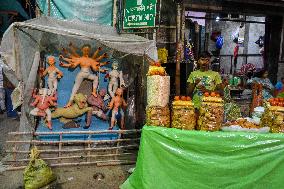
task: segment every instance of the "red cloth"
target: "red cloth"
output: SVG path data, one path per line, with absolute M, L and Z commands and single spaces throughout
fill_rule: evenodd
M 239 49 L 239 45 L 236 45 L 235 49 L 234 47 L 234 58 L 237 58 Z
M 246 64 L 244 64 L 241 68 L 241 72 L 242 74 L 246 74 L 250 71 L 253 71 L 253 73 L 256 69 L 255 65 L 250 63 Z
M 107 73 L 104 78 L 109 78 L 109 73 Z

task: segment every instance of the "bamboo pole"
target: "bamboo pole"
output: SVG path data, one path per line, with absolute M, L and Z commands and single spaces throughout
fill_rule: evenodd
M 61 140 L 62 142 L 62 134 L 60 134 L 60 140 L 59 138 L 60 142 L 58 148 L 58 157 L 61 157 L 62 144 Z M 60 159 L 59 162 L 61 162 Z
M 51 8 L 51 0 L 48 0 L 48 16 L 50 16 Z
M 98 148 L 93 148 L 79 149 L 65 150 L 61 150 L 61 153 L 72 153 L 77 152 L 94 151 L 105 151 L 109 150 L 124 149 L 133 148 L 137 148 L 140 146 L 138 145 L 129 145 L 125 146 L 114 147 Z M 6 153 L 17 153 L 28 154 L 31 152 L 29 151 L 20 151 L 14 150 L 16 151 L 12 150 L 7 150 Z M 41 153 L 59 153 L 59 150 L 37 150 Z
M 180 41 L 180 37 L 181 21 L 181 6 L 178 2 L 177 6 L 177 10 L 176 25 L 177 23 L 176 32 L 176 66 L 175 83 L 175 89 L 176 95 L 180 95 L 180 61 L 179 58 L 180 60 L 179 54 L 181 53 L 177 51 L 179 51 Z
M 104 157 L 111 157 L 122 156 L 133 155 L 137 155 L 134 153 L 124 153 L 118 154 L 114 153 L 116 154 L 108 154 L 96 155 L 92 155 L 80 156 L 82 155 L 76 156 L 69 156 L 53 157 L 42 157 L 39 159 L 46 160 L 55 160 L 72 159 L 78 159 L 76 158 L 85 159 L 91 158 Z M 28 162 L 31 160 L 29 159 L 20 159 L 16 160 L 6 160 L 5 162 L 9 163 L 22 162 Z
M 117 0 L 113 0 L 113 21 L 112 26 L 115 27 L 116 27 L 117 23 L 117 11 L 118 13 L 117 6 Z
M 119 152 L 119 148 L 117 148 L 117 149 L 115 150 L 117 155 Z M 120 142 L 118 142 L 117 145 L 117 147 L 121 146 L 120 145 Z M 119 139 L 121 139 L 121 134 L 119 134 Z M 117 159 L 117 156 L 115 156 L 115 159 Z
M 70 163 L 67 163 L 51 164 L 48 166 L 53 167 L 58 167 L 69 166 L 73 166 L 90 165 L 99 165 L 97 164 L 103 165 L 101 164 L 105 163 L 105 165 L 110 164 L 115 162 L 112 162 L 116 160 L 112 160 L 110 161 L 103 161 L 87 162 Z M 12 171 L 21 170 L 26 168 L 26 166 L 21 166 L 17 167 L 11 167 L 4 169 L 7 171 Z M 135 161 L 116 161 L 117 165 L 134 164 L 137 162 Z
M 102 163 L 97 163 L 98 168 L 99 167 L 104 166 L 112 166 L 119 165 L 132 164 L 136 164 L 136 162 L 130 161 L 128 162 L 134 162 L 132 163 L 117 162 L 112 162 L 106 163 L 108 162 Z
M 80 140 L 58 141 L 41 141 L 37 140 L 27 141 L 6 141 L 6 143 L 20 143 L 27 144 L 25 143 L 36 144 L 60 144 L 58 143 L 67 144 L 86 144 L 90 142 L 90 143 L 97 144 L 111 143 L 122 142 L 134 141 L 138 141 L 141 139 L 137 138 L 135 139 L 125 139 L 107 140 L 100 140 L 96 141 L 90 140 Z
M 181 57 L 183 61 L 184 59 L 184 49 L 185 33 L 185 8 L 186 7 L 182 6 L 181 11 L 181 26 L 180 39 L 183 45 L 183 47 L 181 51 Z
M 91 151 L 89 150 L 87 151 L 87 155 L 89 158 L 88 157 L 87 162 L 90 162 L 91 160 L 90 155 L 91 157 Z M 91 147 L 91 143 L 88 143 L 88 149 L 92 148 Z M 89 135 L 88 138 L 89 141 L 91 139 L 91 135 Z
M 14 160 L 18 159 L 16 157 L 17 153 L 16 152 L 17 150 L 15 145 L 14 143 L 14 147 L 12 149 L 13 156 L 13 160 Z
M 45 31 L 51 33 L 57 34 L 58 30 L 57 32 L 54 28 L 45 26 L 39 26 L 27 23 L 16 22 L 15 25 L 16 27 L 19 26 L 23 28 L 31 28 L 29 29 L 40 31 L 40 32 Z M 64 30 L 63 33 L 64 31 L 67 35 L 81 37 L 85 39 L 92 39 L 97 40 L 97 36 L 96 35 L 92 35 L 85 33 L 87 34 L 79 34 L 73 31 L 69 30 Z M 131 43 L 137 42 L 137 43 L 141 42 L 145 43 L 145 40 L 134 39 L 124 41 L 127 42 L 133 42 Z M 117 41 L 110 39 L 106 40 L 109 42 L 117 42 Z
M 101 131 L 73 131 L 55 132 L 10 132 L 9 135 L 32 135 L 36 136 L 41 135 L 52 135 L 69 134 L 109 134 L 120 134 L 139 133 L 142 131 L 140 130 L 103 130 Z

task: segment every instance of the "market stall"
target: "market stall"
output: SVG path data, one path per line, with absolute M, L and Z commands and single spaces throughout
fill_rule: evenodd
M 59 20 L 48 17 L 41 17 L 29 21 L 12 24 L 3 37 L 0 50 L 5 74 L 16 87 L 12 95 L 14 108 L 21 107 L 20 128 L 18 132 L 9 133 L 13 136 L 20 136 L 6 142 L 14 144 L 14 162 L 21 155 L 28 155 L 30 145 L 57 144 L 60 152 L 55 155 L 62 156 L 61 150 L 70 153 L 68 146 L 61 147 L 66 143 L 74 145 L 88 145 L 88 149 L 84 153 L 88 162 L 98 156 L 90 154 L 91 146 L 102 144 L 107 150 L 109 146 L 104 144 L 110 144 L 116 148 L 122 142 L 131 146 L 136 146 L 135 141 L 139 140 L 136 135 L 132 139 L 120 137 L 125 133 L 137 133 L 144 120 L 146 80 L 145 79 L 147 68 L 146 58 L 157 59 L 157 53 L 155 42 L 135 35 L 120 35 L 116 33 L 115 29 L 109 26 L 104 26 L 78 21 Z M 66 155 L 65 159 L 78 159 L 83 154 L 72 156 Z M 26 162 L 25 158 L 19 162 Z
M 134 173 L 128 179 L 121 187 L 123 189 L 132 189 L 136 188 L 143 189 L 154 188 L 158 189 L 173 188 L 238 188 L 273 188 L 277 189 L 283 187 L 284 156 L 284 138 L 282 134 L 264 134 L 235 132 L 231 133 L 219 132 L 191 131 L 187 131 L 171 128 L 165 128 L 149 126 L 144 126 L 142 133 L 139 155 Z
M 241 114 L 241 110 L 232 97 L 228 86 L 222 87 L 222 82 L 218 73 L 209 69 L 209 57 L 206 53 L 197 61 L 199 69 L 191 73 L 188 80 L 193 96 L 176 96 L 172 99 L 169 98 L 169 84 L 167 76 L 159 62 L 152 63 L 149 69 L 147 80 L 148 85 L 147 90 L 148 105 L 146 110 L 147 114 L 146 124 L 143 128 L 135 171 L 121 187 L 122 189 L 143 188 L 248 188 L 280 188 L 283 184 L 281 180 L 284 160 L 281 156 L 284 154 L 283 145 L 284 139 L 283 135 L 284 127 L 284 98 L 274 98 L 266 99 L 262 96 L 263 84 L 253 82 L 253 100 L 248 106 L 252 111 L 252 117 L 246 117 Z

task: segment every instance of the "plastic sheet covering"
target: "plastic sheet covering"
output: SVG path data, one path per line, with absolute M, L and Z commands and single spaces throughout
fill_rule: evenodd
M 235 132 L 231 133 L 223 132 L 183 131 L 178 129 L 170 128 L 154 127 L 144 126 L 140 146 L 138 158 L 136 165 L 135 171 L 121 187 L 121 189 L 216 189 L 224 188 L 237 189 L 249 189 L 253 188 L 262 189 L 276 189 L 283 188 L 284 156 L 284 136 L 280 134 L 268 134 L 246 133 Z
M 31 159 L 28 165 L 25 169 L 24 174 L 24 179 L 25 189 L 38 189 L 43 187 L 56 180 L 56 176 L 53 173 L 51 169 L 43 160 L 39 158 L 39 153 L 36 147 L 31 150 L 31 156 L 30 154 Z
M 273 110 L 273 109 L 266 108 L 266 109 L 262 116 L 261 121 L 261 126 L 264 127 L 270 127 L 271 132 L 274 133 L 283 133 L 284 131 L 284 113 L 283 111 L 279 111 L 276 109 Z
M 23 91 L 22 93 L 23 89 L 23 85 L 22 82 L 19 82 L 18 86 L 14 89 L 11 95 L 12 103 L 13 107 L 13 111 L 14 110 L 20 106 L 23 102 L 23 95 L 22 97 Z
M 147 120 L 146 118 L 146 124 L 154 126 L 169 127 L 170 127 L 170 110 L 168 106 L 163 107 L 151 106 L 152 107 L 147 106 L 146 111 Z
M 163 107 L 167 106 L 169 102 L 170 90 L 170 76 L 164 76 L 155 75 L 151 76 L 147 76 L 147 102 L 149 107 L 154 106 L 158 106 Z
M 203 101 L 201 108 L 200 109 L 200 113 L 199 118 L 197 122 L 198 124 L 198 130 L 211 131 L 216 131 L 220 130 L 221 126 L 223 122 L 224 112 L 224 108 L 222 103 L 212 103 L 208 102 L 204 103 Z
M 174 128 L 188 130 L 194 130 L 196 125 L 196 119 L 195 110 L 193 105 L 194 104 L 188 101 L 174 101 L 172 105 L 172 125 L 170 125 Z
M 37 87 L 38 65 L 38 54 L 42 57 L 47 54 L 52 54 L 58 57 L 61 52 L 61 47 L 68 47 L 71 41 L 77 47 L 81 47 L 85 44 L 90 44 L 93 49 L 101 47 L 110 55 L 110 59 L 118 59 L 122 62 L 121 66 L 123 73 L 127 73 L 129 77 L 127 85 L 134 86 L 134 78 L 139 78 L 139 89 L 141 101 L 137 100 L 137 105 L 144 105 L 139 112 L 145 111 L 146 95 L 146 78 L 141 77 L 146 75 L 145 62 L 142 56 L 147 56 L 157 61 L 157 52 L 155 42 L 136 35 L 119 35 L 113 27 L 100 25 L 92 23 L 92 24 L 80 21 L 74 21 L 60 20 L 50 17 L 41 17 L 23 22 L 13 23 L 5 33 L 2 39 L 0 48 L 1 58 L 0 65 L 3 61 L 3 69 L 5 74 L 12 83 L 17 87 L 20 81 L 23 83 L 23 92 L 17 96 L 23 96 L 23 103 L 21 107 L 22 112 L 19 131 L 29 132 L 34 130 L 35 124 L 29 113 L 31 109 L 30 105 L 32 92 L 33 88 Z M 25 139 L 29 140 L 30 138 Z
M 6 65 L 4 71 L 16 87 L 21 80 L 25 84 L 24 95 L 24 100 L 27 104 L 31 97 L 31 91 L 35 84 L 37 74 L 37 70 L 39 62 L 37 60 L 39 52 L 47 52 L 53 54 L 59 53 L 60 48 L 68 46 L 70 42 L 79 47 L 86 43 L 95 46 L 101 46 L 105 49 L 112 50 L 113 54 L 123 53 L 127 55 L 141 56 L 145 55 L 155 60 L 157 59 L 157 52 L 155 42 L 135 35 L 120 35 L 116 33 L 115 29 L 109 26 L 101 26 L 101 25 L 85 23 L 80 21 L 73 21 L 59 20 L 49 17 L 41 17 L 39 18 L 19 23 L 15 23 L 11 25 L 4 35 L 1 43 L 0 52 L 3 57 L 3 61 Z M 140 61 L 144 58 L 140 57 Z
M 59 0 L 51 0 L 50 3 L 50 16 L 57 18 L 64 19 L 78 19 L 84 21 L 94 22 L 100 24 L 111 25 L 112 21 L 112 16 L 113 0 L 63 0 L 65 1 Z M 37 3 L 39 6 L 44 15 L 48 15 L 48 1 L 46 0 L 37 0 Z
M 135 125 L 136 121 L 135 112 L 136 108 L 135 105 L 136 107 L 135 102 L 135 97 L 134 95 L 130 97 L 127 100 L 127 104 L 128 104 L 126 112 L 127 116 L 126 124 L 126 128 L 129 128 L 127 127 L 131 125 Z M 129 129 L 131 129 L 130 127 Z
M 225 103 L 224 108 L 224 115 L 225 113 L 226 120 L 230 121 L 235 120 L 241 117 L 242 117 L 240 107 L 238 106 L 239 105 L 233 102 L 228 102 L 230 103 Z

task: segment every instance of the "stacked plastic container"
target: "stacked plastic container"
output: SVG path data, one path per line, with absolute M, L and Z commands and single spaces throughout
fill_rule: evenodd
M 163 67 L 159 66 L 150 66 L 149 71 L 147 75 L 147 98 L 146 119 L 146 124 L 150 126 L 155 126 L 170 127 L 170 111 L 169 107 L 170 85 L 170 76 L 167 76 L 165 71 Z

